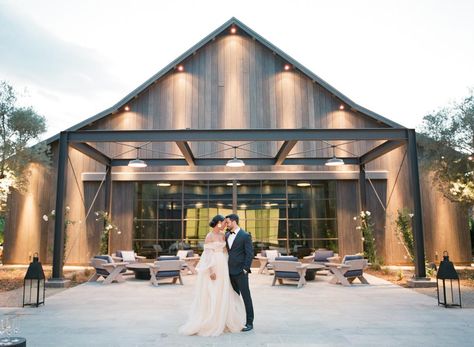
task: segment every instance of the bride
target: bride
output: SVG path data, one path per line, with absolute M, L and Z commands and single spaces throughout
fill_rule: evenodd
M 216 215 L 208 225 L 213 229 L 207 235 L 205 240 L 204 251 L 196 268 L 198 272 L 193 302 L 190 308 L 189 315 L 186 323 L 180 327 L 179 332 L 184 335 L 217 336 L 225 332 L 240 332 L 245 324 L 246 317 L 244 304 L 241 298 L 232 288 L 229 276 L 228 263 L 228 258 L 225 235 L 222 231 L 225 229 L 224 217 L 221 215 Z

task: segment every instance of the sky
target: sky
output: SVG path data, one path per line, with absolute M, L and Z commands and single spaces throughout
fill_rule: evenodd
M 108 108 L 229 19 L 235 17 L 295 59 L 358 104 L 410 128 L 420 126 L 423 116 L 468 95 L 474 86 L 474 1 L 454 0 L 449 1 L 425 0 L 398 1 L 338 0 L 327 1 L 281 0 L 200 1 L 44 0 L 0 0 L 0 80 L 7 80 L 19 92 L 19 105 L 30 105 L 47 119 L 48 130 L 44 139 Z

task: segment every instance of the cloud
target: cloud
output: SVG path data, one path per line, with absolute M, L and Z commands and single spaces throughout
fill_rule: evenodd
M 38 87 L 53 91 L 60 91 L 64 93 L 76 93 L 85 97 L 93 95 L 99 90 L 117 90 L 121 83 L 108 72 L 108 62 L 95 51 L 60 39 L 44 29 L 28 18 L 10 8 L 4 3 L 0 3 L 0 75 L 13 77 L 16 79 L 29 81 Z

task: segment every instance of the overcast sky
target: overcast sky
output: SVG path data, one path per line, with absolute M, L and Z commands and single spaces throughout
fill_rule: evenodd
M 48 120 L 48 137 L 108 108 L 219 26 L 234 16 L 301 63 L 358 104 L 408 127 L 417 127 L 424 115 L 466 95 L 474 85 L 474 1 L 419 1 L 336 1 L 256 1 L 126 1 L 0 0 L 0 80 L 8 80 L 21 94 L 21 103 L 32 106 Z

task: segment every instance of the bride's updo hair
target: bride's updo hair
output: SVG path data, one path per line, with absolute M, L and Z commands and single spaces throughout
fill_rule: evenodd
M 225 220 L 224 216 L 220 215 L 215 215 L 217 216 L 214 216 L 212 220 L 209 222 L 209 226 L 212 228 L 214 228 L 219 222 L 223 222 Z

